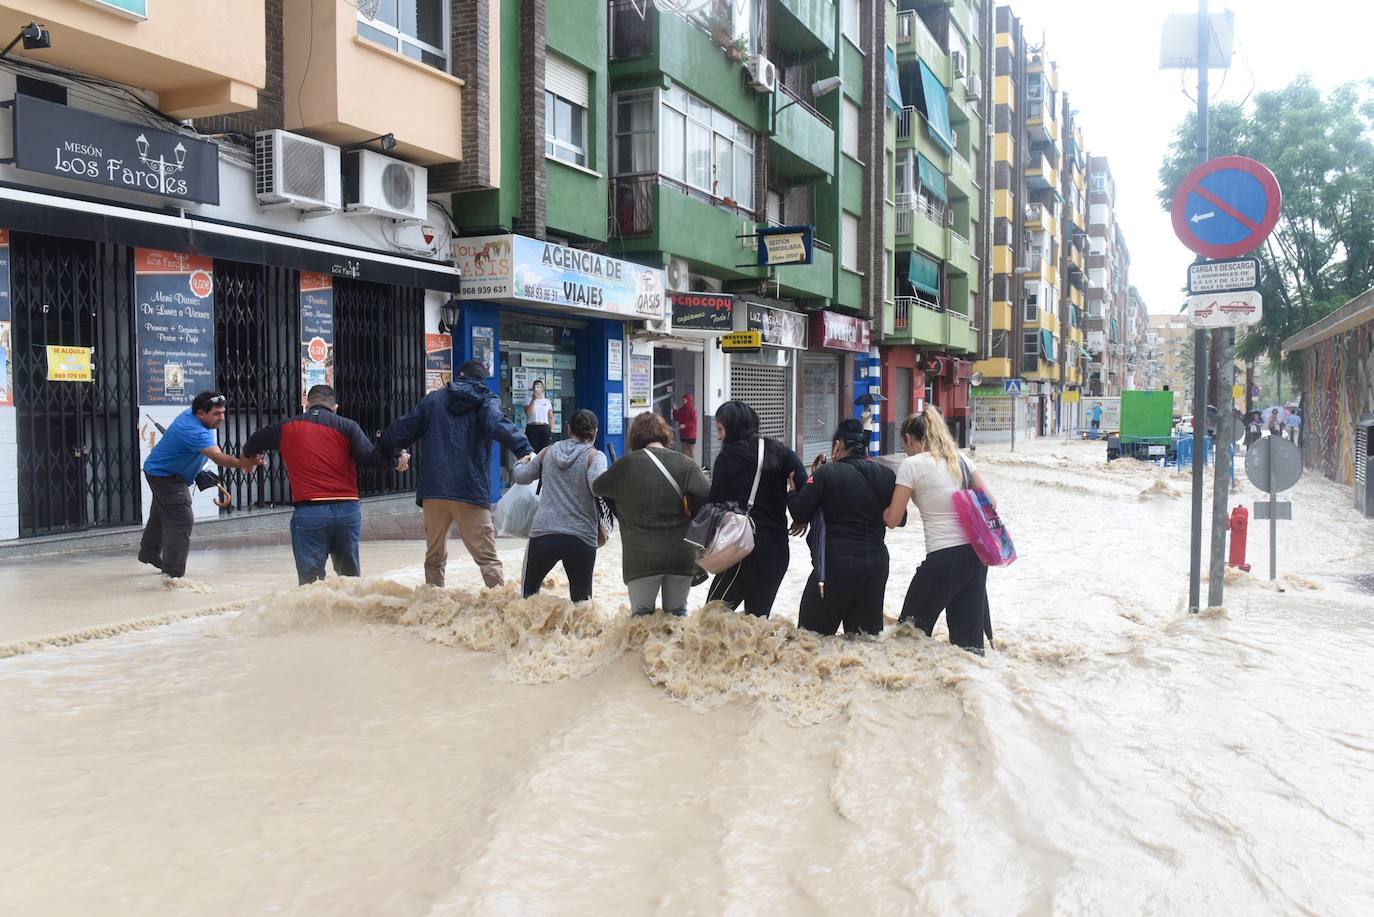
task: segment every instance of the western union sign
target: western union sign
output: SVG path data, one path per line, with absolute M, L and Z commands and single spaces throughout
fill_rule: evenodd
M 754 352 L 762 350 L 762 331 L 737 331 L 722 336 L 719 340 L 722 351 L 729 352 Z

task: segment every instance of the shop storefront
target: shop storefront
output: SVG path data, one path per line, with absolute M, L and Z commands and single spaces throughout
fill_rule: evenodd
M 867 320 L 828 311 L 810 313 L 810 349 L 801 355 L 799 449 L 804 458 L 809 462 L 816 454 L 829 454 L 833 432 L 840 419 L 852 416 L 855 354 L 862 355 L 865 364 L 870 345 L 871 329 Z
M 305 389 L 319 381 L 334 385 L 347 414 L 373 433 L 403 414 L 425 393 L 425 336 L 443 298 L 459 290 L 458 272 L 446 264 L 349 243 L 367 236 L 364 227 L 336 215 L 315 221 L 316 238 L 301 238 L 269 226 L 254 197 L 252 167 L 221 155 L 215 142 L 51 105 L 42 110 L 44 133 L 27 130 L 25 143 L 51 142 L 51 136 L 103 137 L 98 153 L 124 168 L 65 169 L 60 177 L 24 157 L 3 169 L 0 203 L 3 254 L 0 259 L 1 334 L 8 352 L 0 426 L 0 453 L 14 456 L 0 492 L 0 538 L 23 538 L 142 524 L 150 501 L 141 465 L 162 432 L 200 390 L 219 389 L 227 396 L 228 417 L 220 431 L 220 447 L 236 453 L 253 430 L 300 411 Z M 194 496 L 198 518 L 290 503 L 290 488 L 278 455 L 255 474 L 225 473 L 232 504 L 221 511 L 206 493 Z M 363 473 L 363 495 L 399 494 L 415 487 L 412 473 Z M 179 143 L 182 166 L 173 181 L 145 161 Z M 77 353 L 88 370 L 75 374 L 53 373 L 54 353 Z M 26 112 L 34 100 L 18 96 Z M 184 209 L 156 208 L 169 201 Z
M 762 332 L 763 348 L 759 353 L 733 353 L 729 362 L 730 398 L 748 403 L 759 414 L 761 434 L 794 445 L 796 376 L 799 352 L 806 349 L 807 327 L 805 315 L 768 304 L 746 301 L 735 311 L 734 322 L 735 330 L 752 330 Z
M 675 446 L 708 468 L 717 445 L 713 434 L 714 410 L 723 399 L 728 357 L 715 346 L 716 340 L 733 329 L 735 298 L 732 294 L 715 292 L 670 292 L 671 324 L 669 333 L 661 333 L 648 327 L 636 333 L 633 350 L 637 354 L 652 352 L 653 372 L 652 409 L 667 419 L 675 432 Z M 681 427 L 674 418 L 674 411 L 681 411 L 687 394 L 692 396 L 691 410 L 696 414 L 696 443 L 683 443 Z
M 631 262 L 513 234 L 454 239 L 454 260 L 462 273 L 460 322 L 455 347 L 455 360 L 479 359 L 485 364 L 489 384 L 500 392 L 504 411 L 519 426 L 525 426 L 524 408 L 534 381 L 541 380 L 554 407 L 554 438 L 561 438 L 566 422 L 577 409 L 592 409 L 601 421 L 597 445 L 623 455 L 625 418 L 646 408 L 634 406 L 652 397 L 652 356 L 646 368 L 627 347 L 627 322 L 661 322 L 667 314 L 664 271 Z M 509 483 L 510 455 L 492 463 L 495 491 Z M 648 379 L 646 395 L 638 377 Z

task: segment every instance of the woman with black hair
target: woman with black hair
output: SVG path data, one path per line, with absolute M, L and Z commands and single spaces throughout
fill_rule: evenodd
M 538 592 L 546 575 L 561 561 L 569 581 L 570 597 L 575 603 L 592 598 L 593 569 L 601 536 L 601 516 L 592 485 L 607 468 L 606 456 L 594 447 L 599 418 L 591 411 L 583 409 L 576 412 L 568 423 L 569 438 L 544 449 L 531 460 L 515 467 L 514 476 L 516 483 L 527 484 L 540 480 L 539 505 L 534 517 L 527 549 L 523 579 L 523 596 L 528 597 Z
M 715 576 L 708 594 L 708 601 L 723 601 L 735 610 L 742 604 L 749 614 L 768 617 L 790 560 L 786 499 L 790 484 L 799 488 L 806 479 L 806 468 L 794 451 L 775 440 L 758 435 L 759 417 L 751 407 L 737 400 L 723 404 L 715 414 L 716 436 L 724 444 L 713 462 L 710 503 L 733 502 L 742 508 L 749 507 L 754 526 L 755 544 L 753 552 L 733 567 Z M 749 499 L 757 478 L 757 490 L 751 507 Z
M 806 485 L 788 497 L 788 508 L 795 523 L 813 523 L 818 514 L 823 514 L 824 531 L 814 549 L 813 570 L 802 596 L 798 625 L 825 635 L 834 635 L 842 624 L 847 635 L 861 632 L 876 635 L 883 631 L 883 600 L 889 572 L 889 557 L 885 542 L 884 512 L 889 506 L 897 483 L 893 470 L 868 458 L 869 436 L 858 419 L 846 419 L 839 424 L 833 437 L 830 461 L 819 455 Z

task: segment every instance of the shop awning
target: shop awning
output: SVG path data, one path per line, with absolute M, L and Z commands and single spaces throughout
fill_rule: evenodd
M 1041 329 L 1041 335 L 1042 351 L 1046 360 L 1053 362 L 1057 362 L 1054 337 L 1051 331 Z
M 0 187 L 0 227 L 15 231 L 156 248 L 245 262 L 317 272 L 351 279 L 453 293 L 460 292 L 460 272 L 446 264 L 205 219 L 122 206 L 9 187 Z
M 924 61 L 918 61 L 926 107 L 927 125 L 932 136 L 947 152 L 953 150 L 953 136 L 949 116 L 947 90 Z
M 939 262 L 913 251 L 909 257 L 908 279 L 915 288 L 933 296 L 939 296 Z
M 918 179 L 933 195 L 943 202 L 948 202 L 946 184 L 946 178 L 942 171 L 933 163 L 917 152 L 918 172 Z
M 899 71 L 896 56 L 893 49 L 889 48 L 886 51 L 886 96 L 888 106 L 899 114 L 904 107 L 899 75 Z

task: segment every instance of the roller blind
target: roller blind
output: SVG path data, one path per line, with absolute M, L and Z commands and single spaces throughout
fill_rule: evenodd
M 546 59 L 545 88 L 556 95 L 584 108 L 589 108 L 589 78 L 588 71 L 553 54 L 547 54 Z

